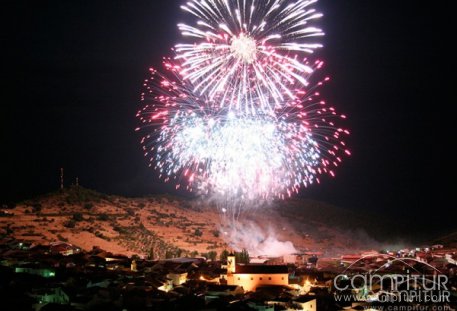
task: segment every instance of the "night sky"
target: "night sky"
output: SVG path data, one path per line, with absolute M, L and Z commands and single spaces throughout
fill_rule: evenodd
M 148 168 L 139 143 L 140 135 L 133 130 L 139 125 L 135 115 L 140 106 L 140 94 L 150 66 L 160 67 L 162 57 L 171 55 L 170 48 L 180 40 L 176 24 L 186 19 L 179 9 L 180 0 L 117 1 L 9 1 L 2 5 L 2 49 L 1 152 L 1 202 L 11 202 L 59 189 L 59 167 L 65 167 L 66 184 L 71 184 L 77 176 L 83 186 L 107 193 L 133 196 L 174 191 L 174 187 L 164 186 L 153 171 Z M 455 144 L 453 107 L 456 103 L 450 93 L 456 70 L 455 52 L 449 46 L 455 36 L 451 27 L 451 11 L 449 1 L 438 1 L 424 6 L 418 1 L 338 0 L 321 0 L 317 6 L 325 15 L 320 24 L 327 34 L 324 40 L 325 47 L 316 54 L 326 62 L 325 70 L 333 79 L 325 87 L 323 93 L 330 103 L 349 116 L 346 126 L 351 130 L 350 146 L 353 156 L 345 161 L 334 179 L 324 179 L 322 184 L 302 191 L 300 196 L 324 201 L 362 213 L 366 211 L 405 218 L 417 232 L 457 229 L 453 215 L 456 211 L 450 184 L 455 185 L 455 155 L 449 149 Z

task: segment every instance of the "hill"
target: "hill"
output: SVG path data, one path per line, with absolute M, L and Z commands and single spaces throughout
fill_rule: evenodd
M 13 236 L 18 239 L 41 243 L 47 243 L 55 241 L 67 241 L 89 251 L 95 245 L 112 252 L 130 255 L 137 254 L 153 258 L 159 258 L 201 254 L 211 251 L 219 253 L 228 248 L 247 248 L 253 255 L 271 255 L 301 251 L 316 251 L 332 255 L 364 249 L 381 248 L 381 244 L 370 238 L 367 232 L 376 236 L 376 232 L 388 231 L 388 225 L 379 218 L 355 214 L 345 210 L 325 203 L 298 199 L 272 203 L 270 206 L 255 209 L 245 212 L 236 223 L 226 218 L 215 208 L 199 200 L 191 200 L 165 195 L 137 198 L 129 198 L 113 195 L 106 195 L 81 187 L 73 187 L 19 203 L 13 209 L 3 209 L 0 219 L 0 236 Z
M 430 244 L 441 244 L 450 247 L 457 247 L 457 232 L 453 232 L 453 233 L 438 238 L 433 240 Z

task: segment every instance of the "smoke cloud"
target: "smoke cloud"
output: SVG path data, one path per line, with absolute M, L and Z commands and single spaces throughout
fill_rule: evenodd
M 245 249 L 248 251 L 251 256 L 260 256 L 277 257 L 289 254 L 298 253 L 292 242 L 288 241 L 279 241 L 274 231 L 271 227 L 265 230 L 261 228 L 253 222 L 233 222 L 230 226 L 222 229 L 225 238 L 228 244 L 234 249 L 238 251 Z

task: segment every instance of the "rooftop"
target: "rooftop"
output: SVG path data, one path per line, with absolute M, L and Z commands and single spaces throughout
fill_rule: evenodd
M 288 269 L 286 265 L 267 265 L 251 264 L 247 264 L 245 265 L 237 265 L 236 268 L 236 272 L 234 273 L 241 274 L 288 274 Z

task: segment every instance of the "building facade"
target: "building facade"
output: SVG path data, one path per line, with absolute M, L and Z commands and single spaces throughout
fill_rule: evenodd
M 236 264 L 235 256 L 229 255 L 227 259 L 227 284 L 241 286 L 246 291 L 255 291 L 257 287 L 266 286 L 289 286 L 288 275 L 288 270 L 286 265 L 273 265 L 251 264 Z

